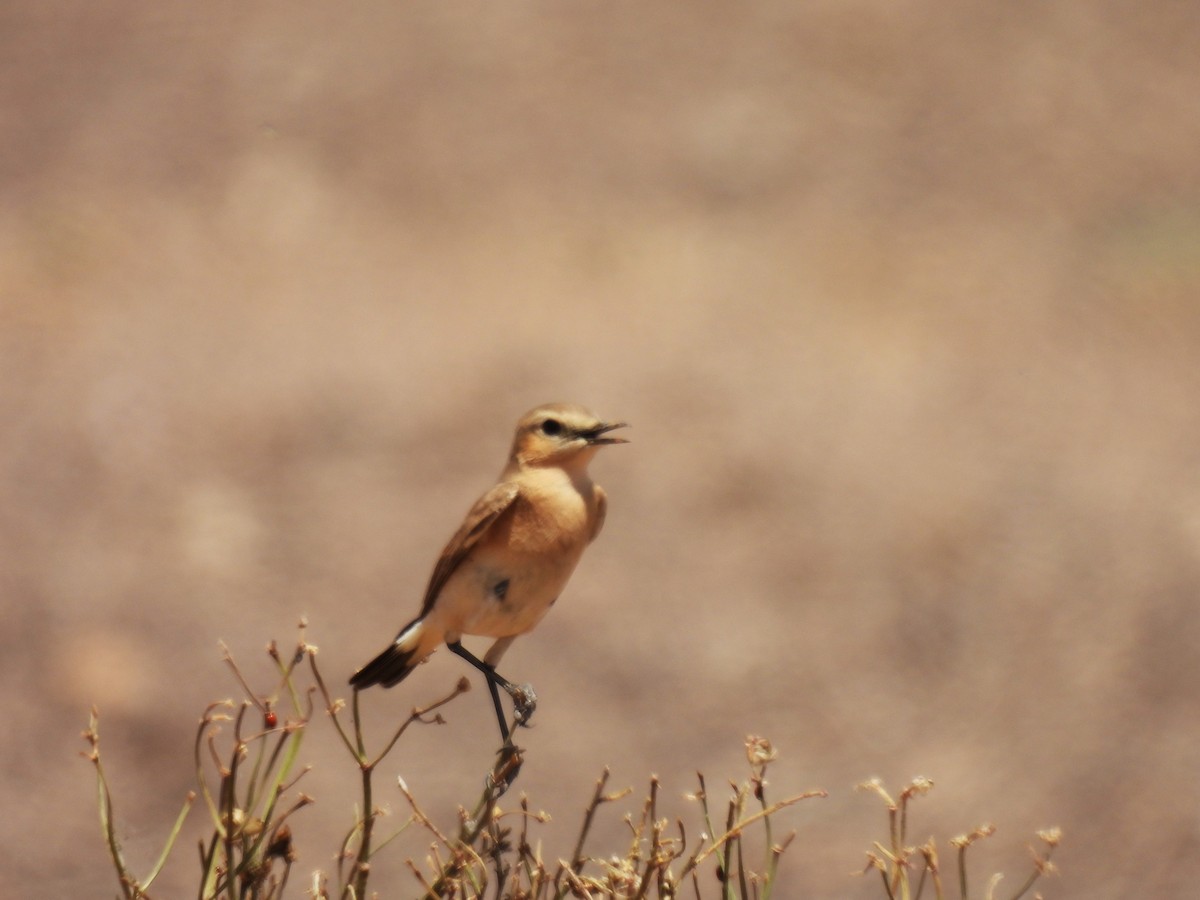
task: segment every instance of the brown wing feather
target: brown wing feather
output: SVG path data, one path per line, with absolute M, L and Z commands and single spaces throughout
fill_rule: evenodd
M 518 484 L 511 482 L 501 482 L 479 498 L 468 513 L 463 523 L 444 548 L 431 576 L 425 595 L 421 612 L 422 617 L 430 610 L 439 593 L 456 569 L 501 515 L 509 509 L 519 494 Z

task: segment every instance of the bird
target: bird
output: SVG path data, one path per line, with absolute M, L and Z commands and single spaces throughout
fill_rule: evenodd
M 387 689 L 401 682 L 443 644 L 482 673 L 487 680 L 504 745 L 512 744 L 498 689 L 504 689 L 513 700 L 516 725 L 526 725 L 537 703 L 532 686 L 512 684 L 495 670 L 512 641 L 536 627 L 562 592 L 587 546 L 598 536 L 606 520 L 607 502 L 605 491 L 591 480 L 587 467 L 601 447 L 629 442 L 610 433 L 628 423 L 604 421 L 579 404 L 548 403 L 528 411 L 517 423 L 509 457 L 496 484 L 476 501 L 443 550 L 432 571 L 418 615 L 402 627 L 391 644 L 353 674 L 349 682 L 356 691 L 377 685 Z M 481 661 L 461 645 L 463 635 L 495 638 Z

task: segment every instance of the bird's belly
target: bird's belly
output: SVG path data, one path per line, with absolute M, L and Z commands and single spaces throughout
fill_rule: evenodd
M 495 566 L 484 560 L 471 561 L 462 566 L 446 585 L 438 599 L 437 608 L 444 617 L 448 632 L 491 637 L 510 637 L 528 632 L 538 624 L 565 586 L 577 562 L 576 556 L 560 559 L 552 563 L 543 560 L 523 566 Z

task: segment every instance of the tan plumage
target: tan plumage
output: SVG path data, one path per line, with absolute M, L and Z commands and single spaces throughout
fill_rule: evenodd
M 626 442 L 606 435 L 625 423 L 606 423 L 581 406 L 550 403 L 530 411 L 518 423 L 510 455 L 497 485 L 477 500 L 435 564 L 419 614 L 400 631 L 395 642 L 351 677 L 351 684 L 358 689 L 378 684 L 389 687 L 399 682 L 444 642 L 460 655 L 478 664 L 458 643 L 463 634 L 496 637 L 481 665 L 489 674 L 514 638 L 533 629 L 558 597 L 586 548 L 602 529 L 608 504 L 603 490 L 590 479 L 586 467 L 601 446 Z M 488 676 L 494 695 L 497 682 L 511 692 L 513 687 L 493 673 Z M 501 731 L 508 735 L 501 717 Z

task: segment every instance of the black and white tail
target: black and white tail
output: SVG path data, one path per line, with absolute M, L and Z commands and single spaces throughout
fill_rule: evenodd
M 429 654 L 435 647 L 425 646 L 430 643 L 421 619 L 417 618 L 404 627 L 391 645 L 355 673 L 349 681 L 356 690 L 376 685 L 389 688 L 397 684 L 410 674 Z

